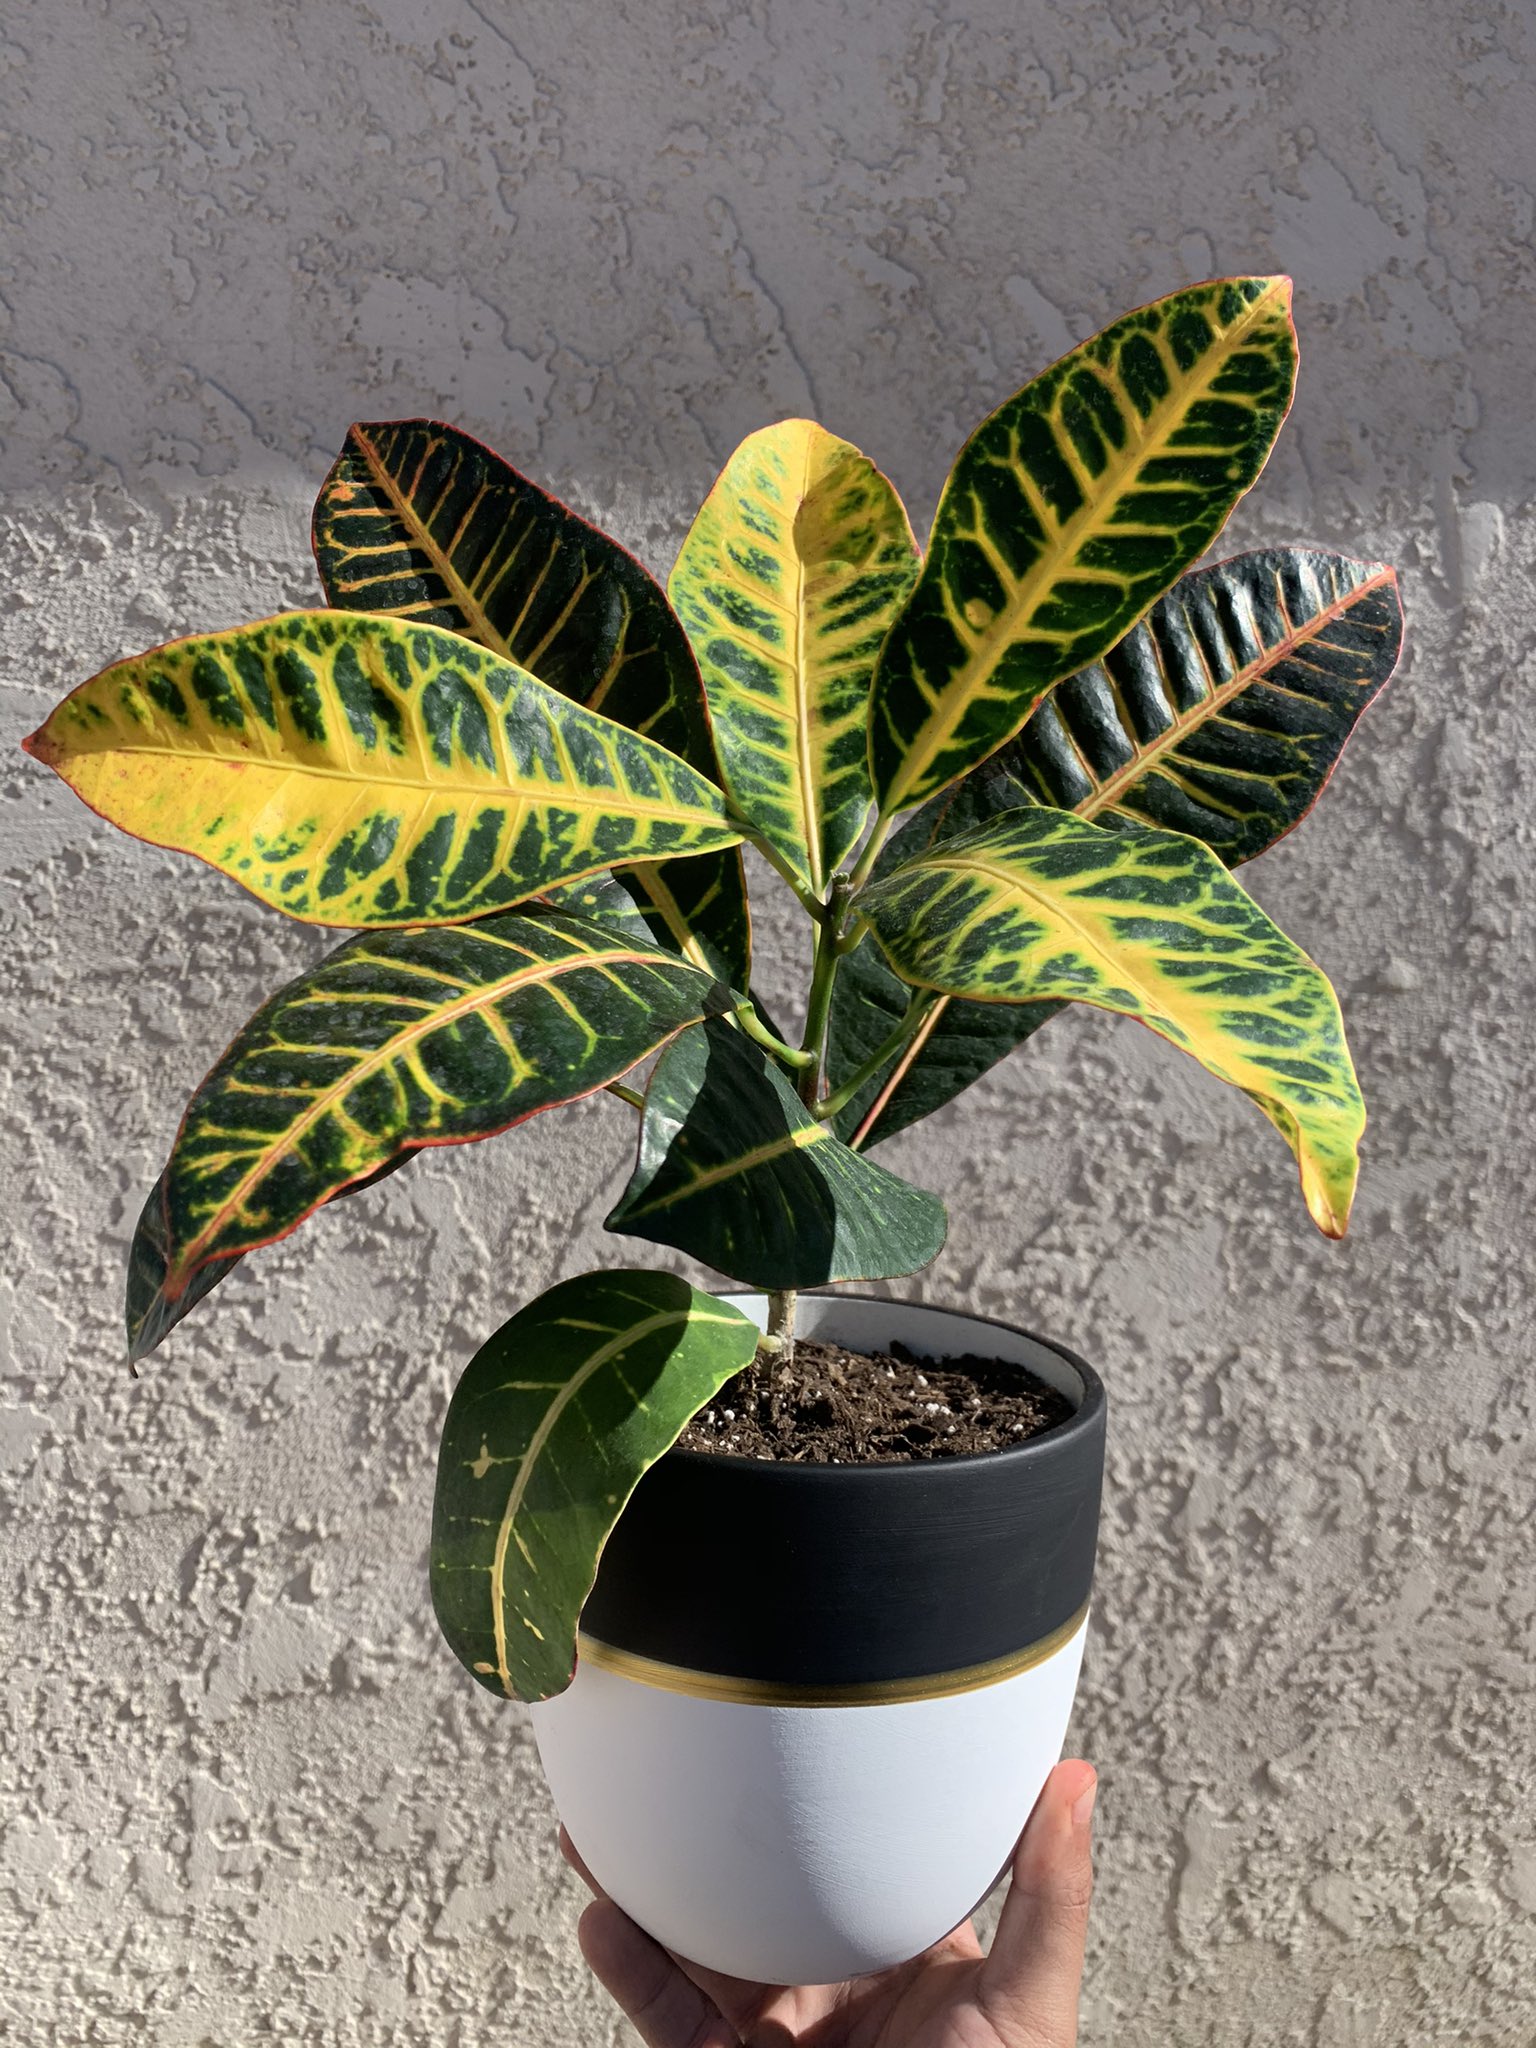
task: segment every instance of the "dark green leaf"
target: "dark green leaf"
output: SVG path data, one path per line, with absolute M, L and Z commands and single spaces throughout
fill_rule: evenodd
M 579 1614 L 594 1582 L 602 1549 L 641 1475 L 673 1444 L 692 1415 L 753 1357 L 759 1332 L 740 1312 L 670 1275 L 617 1269 L 563 1281 L 513 1317 L 476 1354 L 455 1390 L 442 1436 L 432 1530 L 431 1581 L 437 1618 L 454 1652 L 482 1684 L 501 1695 L 534 1702 L 566 1688 L 574 1670 Z
M 657 1063 L 648 1089 L 636 1170 L 606 1227 L 673 1246 L 747 1284 L 772 1289 L 800 1288 L 836 1281 L 892 1277 L 918 1270 L 938 1254 L 947 1224 L 941 1202 L 848 1150 L 825 1124 L 816 1122 L 769 1059 L 722 1018 L 683 1033 Z

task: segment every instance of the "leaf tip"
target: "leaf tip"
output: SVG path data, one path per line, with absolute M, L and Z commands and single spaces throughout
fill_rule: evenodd
M 1358 1176 L 1358 1160 L 1353 1160 L 1348 1175 L 1340 1179 L 1315 1172 L 1303 1171 L 1303 1194 L 1313 1221 L 1322 1235 L 1332 1241 L 1342 1240 L 1347 1232 Z

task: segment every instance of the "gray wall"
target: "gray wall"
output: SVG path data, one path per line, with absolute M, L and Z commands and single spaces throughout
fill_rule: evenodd
M 1100 1880 L 1084 2030 L 1089 2044 L 1528 2044 L 1536 2027 L 1530 1225 L 1536 1158 L 1528 1111 L 1533 783 L 1532 305 L 1536 35 L 1516 0 L 1379 0 L 1371 7 L 1162 0 L 810 5 L 810 1 L 5 0 L 0 7 L 0 421 L 6 587 L 0 811 L 5 1376 L 0 1418 L 0 2036 L 20 2042 L 565 2048 L 622 2036 L 584 1975 L 524 1716 L 472 1688 L 435 1639 L 422 1569 L 434 1442 L 454 1372 L 516 1302 L 622 1247 L 598 1231 L 629 1137 L 623 1106 L 599 1100 L 469 1152 L 434 1155 L 253 1260 L 132 1384 L 119 1361 L 118 1306 L 125 1239 L 188 1087 L 259 997 L 321 948 L 209 871 L 118 839 L 14 748 L 58 694 L 113 656 L 312 598 L 306 502 L 350 419 L 429 411 L 457 418 L 626 536 L 660 569 L 733 440 L 776 415 L 810 410 L 884 462 L 924 523 L 963 432 L 1031 371 L 1129 305 L 1221 269 L 1292 269 L 1305 359 L 1294 424 L 1233 538 L 1322 538 L 1403 566 L 1412 653 L 1315 819 L 1247 876 L 1341 986 L 1373 1114 L 1359 1220 L 1342 1248 L 1311 1235 L 1283 1148 L 1256 1116 L 1131 1025 L 1075 1016 L 889 1156 L 950 1202 L 951 1248 L 909 1291 L 1045 1326 L 1098 1360 L 1112 1386 L 1114 1448 L 1098 1618 L 1073 1741 L 1103 1768 Z

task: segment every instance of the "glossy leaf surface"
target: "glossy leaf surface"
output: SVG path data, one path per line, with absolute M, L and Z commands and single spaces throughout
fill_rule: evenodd
M 753 1357 L 759 1332 L 740 1312 L 668 1274 L 621 1270 L 585 1274 L 557 1285 L 505 1323 L 474 1357 L 453 1393 L 440 1448 L 431 1549 L 431 1587 L 438 1621 L 456 1655 L 485 1687 L 503 1696 L 532 1701 L 559 1694 L 574 1674 L 578 1617 L 594 1582 L 603 1546 L 640 1477 L 674 1442 L 692 1415 Z
M 1056 1003 L 979 1003 L 941 997 L 908 1046 L 880 1070 L 832 1120 L 839 1137 L 861 1150 L 884 1141 L 938 1110 L 1018 1048 L 1063 1007 Z M 912 990 L 893 970 L 875 940 L 867 935 L 842 963 L 830 1016 L 827 1063 L 829 1092 L 871 1058 L 901 1020 Z
M 826 1124 L 814 1121 L 777 1068 L 739 1032 L 718 1017 L 682 1034 L 655 1065 L 647 1093 L 635 1173 L 605 1227 L 679 1248 L 738 1281 L 770 1289 L 802 1288 L 835 1281 L 894 1277 L 926 1266 L 943 1245 L 947 1219 L 938 1198 L 897 1178 L 844 1146 Z
M 700 680 L 687 640 L 658 583 L 630 553 L 473 438 L 442 422 L 406 420 L 354 425 L 317 499 L 312 527 L 317 562 L 330 603 L 355 611 L 381 613 L 452 630 L 509 659 L 564 695 L 649 737 L 708 773 L 712 758 Z
M 285 614 L 245 629 L 179 641 L 109 668 L 74 691 L 26 744 L 94 809 L 139 838 L 198 855 L 268 903 L 304 921 L 357 926 L 461 919 L 513 903 L 549 885 L 614 863 L 726 846 L 736 841 L 718 791 L 684 761 L 451 633 L 379 617 L 324 611 Z
M 131 1280 L 130 1319 L 139 1322 L 145 1350 L 197 1299 L 197 1277 L 209 1265 L 286 1236 L 322 1204 L 419 1147 L 487 1138 L 544 1109 L 575 1100 L 621 1075 L 724 997 L 715 981 L 630 933 L 554 912 L 510 912 L 462 926 L 361 935 L 262 1005 L 199 1087 L 185 1113 L 163 1180 L 162 1215 L 142 1220 L 131 1263 L 137 1276 L 162 1267 L 157 1300 L 139 1278 Z
M 1333 991 L 1319 969 L 1265 916 L 1207 849 L 1180 835 L 1129 825 L 1112 832 L 1057 811 L 1016 811 L 959 836 L 866 889 L 859 903 L 893 965 L 908 982 L 977 1001 L 1079 1001 L 1135 1017 L 1248 1095 L 1281 1132 L 1297 1157 L 1308 1210 L 1326 1235 L 1343 1235 L 1357 1175 L 1364 1112 Z
M 1402 617 L 1395 576 L 1387 567 L 1308 549 L 1282 548 L 1243 555 L 1186 576 L 1104 661 L 1054 687 L 1012 743 L 922 807 L 890 842 L 875 872 L 883 875 L 922 850 L 1001 813 L 1039 802 L 1110 824 L 1121 817 L 1180 830 L 1210 846 L 1230 867 L 1257 856 L 1302 820 L 1321 794 L 1359 718 L 1391 675 L 1401 646 Z M 1054 1005 L 981 1005 L 949 1001 L 897 1076 L 890 1067 L 837 1120 L 841 1136 L 857 1132 L 887 1083 L 890 1091 L 861 1142 L 877 1142 L 940 1107 L 1034 1033 Z M 906 989 L 868 940 L 843 965 L 832 1012 L 830 1070 L 834 1084 L 874 1050 L 906 1001 Z
M 1261 468 L 1291 400 L 1296 361 L 1288 279 L 1247 278 L 1201 284 L 1128 315 L 1054 365 L 984 421 L 961 451 L 941 499 L 926 564 L 880 655 L 871 710 L 870 761 L 879 809 L 889 816 L 934 794 L 1006 742 L 1049 687 L 1102 656 L 1208 546 Z
M 701 682 L 687 639 L 660 586 L 630 553 L 470 436 L 440 422 L 407 420 L 354 425 L 316 501 L 313 526 L 316 560 L 331 605 L 444 626 L 515 662 L 548 686 L 665 746 L 713 781 L 719 777 Z M 750 926 L 740 853 L 732 848 L 685 861 L 652 863 L 637 872 L 635 886 L 650 904 L 652 930 L 670 932 L 684 956 L 743 989 L 750 976 Z
M 669 591 L 700 663 L 725 781 L 740 814 L 767 838 L 812 891 L 820 895 L 861 834 L 871 805 L 866 736 L 870 683 L 882 639 L 918 572 L 919 556 L 904 509 L 888 479 L 858 450 L 809 420 L 793 419 L 754 433 L 736 450 L 695 519 L 669 580 Z
M 1316 802 L 1361 714 L 1391 675 L 1403 640 L 1396 574 L 1385 566 L 1298 547 L 1249 553 L 1188 575 L 1103 660 L 1054 687 L 999 762 L 1035 799 L 1091 818 L 1119 816 L 1189 834 L 1213 849 L 1230 867 L 1253 858 L 1290 830 Z

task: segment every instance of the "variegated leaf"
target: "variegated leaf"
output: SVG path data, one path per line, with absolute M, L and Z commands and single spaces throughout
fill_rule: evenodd
M 695 519 L 669 579 L 669 593 L 699 658 L 726 784 L 738 809 L 819 897 L 856 843 L 867 821 L 871 799 L 866 742 L 870 682 L 882 638 L 917 574 L 920 559 L 904 509 L 888 479 L 857 449 L 809 420 L 793 419 L 751 434 L 734 453 Z
M 1114 832 L 1044 808 L 1013 812 L 958 836 L 864 890 L 858 904 L 899 975 L 916 985 L 983 1002 L 1079 1001 L 1135 1017 L 1248 1095 L 1285 1137 L 1297 1158 L 1308 1209 L 1325 1235 L 1343 1235 L 1353 1194 L 1364 1113 L 1335 996 L 1322 972 L 1261 911 L 1206 848 L 1181 835 L 1129 824 Z
M 450 425 L 424 420 L 354 424 L 317 498 L 312 525 L 316 559 L 331 604 L 450 629 L 508 659 L 572 700 L 641 732 L 708 774 L 713 760 L 699 676 L 685 636 L 658 583 L 632 555 L 480 443 Z
M 647 1092 L 636 1170 L 605 1227 L 676 1247 L 747 1285 L 794 1290 L 830 1282 L 891 1277 L 919 1270 L 943 1246 L 947 1217 L 939 1200 L 844 1147 L 825 1123 L 813 1120 L 776 1066 L 722 1017 L 682 1034 L 655 1065 Z
M 1257 856 L 1298 823 L 1321 794 L 1357 721 L 1394 669 L 1403 637 L 1396 575 L 1389 567 L 1308 549 L 1283 547 L 1242 555 L 1188 575 L 1102 661 L 1056 685 L 997 764 L 1037 800 L 1093 819 L 1123 817 L 1183 832 L 1209 846 L 1231 867 Z
M 239 1259 L 239 1253 L 201 1266 L 173 1302 L 165 1292 L 171 1251 L 165 1205 L 166 1176 L 162 1172 L 145 1200 L 130 1247 L 125 1302 L 125 1323 L 130 1361 L 135 1363 L 152 1352 L 175 1325 L 227 1276 Z
M 109 668 L 74 691 L 25 744 L 108 820 L 151 842 L 196 854 L 275 907 L 305 921 L 357 926 L 457 920 L 508 905 L 548 886 L 616 863 L 725 847 L 737 841 L 718 790 L 675 755 L 570 700 L 455 634 L 381 617 L 322 611 L 291 613 L 233 632 L 181 640 Z
M 460 1143 L 495 1135 L 539 1111 L 578 1099 L 623 1074 L 688 1024 L 728 999 L 714 980 L 634 935 L 585 918 L 540 911 L 498 913 L 464 925 L 362 934 L 282 990 L 257 1011 L 196 1091 L 185 1114 L 162 1180 L 160 1213 L 145 1212 L 131 1258 L 129 1321 L 137 1356 L 152 1347 L 207 1289 L 202 1273 L 289 1234 L 319 1206 L 424 1146 Z
M 454 1653 L 480 1683 L 501 1696 L 533 1701 L 557 1695 L 570 1683 L 576 1660 L 578 1618 L 596 1577 L 602 1549 L 641 1476 L 672 1445 L 694 1413 L 753 1358 L 759 1332 L 741 1312 L 668 1274 L 618 1269 L 565 1280 L 519 1312 L 487 1341 L 466 1369 L 451 1400 L 440 1447 L 431 1546 L 431 1584 L 437 1619 Z
M 331 605 L 448 627 L 510 660 L 562 694 L 654 740 L 713 780 L 719 779 L 701 681 L 684 633 L 660 586 L 630 553 L 470 436 L 441 422 L 406 420 L 354 425 L 316 500 L 313 529 L 316 560 Z M 647 898 L 653 929 L 671 933 L 683 955 L 743 989 L 750 977 L 750 926 L 740 852 L 733 848 L 637 869 L 634 887 Z
M 1287 278 L 1223 279 L 1185 290 L 1125 317 L 1062 359 L 983 422 L 962 450 L 944 490 L 925 568 L 885 643 L 875 675 L 870 728 L 870 767 L 880 811 L 887 817 L 934 794 L 1005 743 L 1050 686 L 1104 655 L 1209 544 L 1260 470 L 1290 403 L 1297 361 Z
M 1301 821 L 1322 793 L 1359 718 L 1391 675 L 1402 643 L 1402 617 L 1394 571 L 1384 566 L 1294 546 L 1242 555 L 1186 576 L 1103 661 L 1054 687 L 1013 742 L 918 810 L 888 845 L 876 875 L 1001 812 L 1040 802 L 1111 824 L 1122 817 L 1180 830 L 1210 846 L 1231 867 L 1257 856 Z M 948 1000 L 929 1016 L 926 1034 L 864 1089 L 837 1120 L 839 1133 L 860 1143 L 878 1142 L 943 1105 L 1040 1028 L 1056 1005 L 982 1005 Z M 908 992 L 867 940 L 842 964 L 831 1014 L 829 1070 L 833 1084 L 858 1067 L 900 1014 Z

